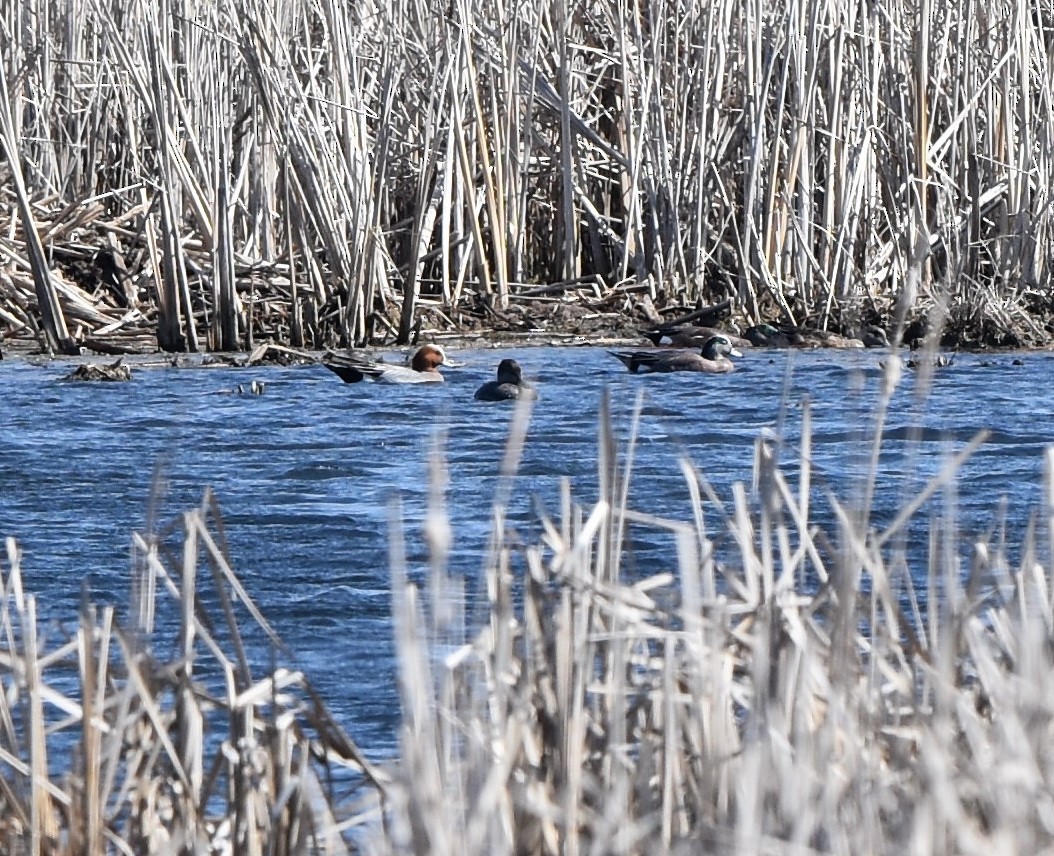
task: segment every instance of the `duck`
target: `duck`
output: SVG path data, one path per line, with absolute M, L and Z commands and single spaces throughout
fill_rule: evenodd
M 744 332 L 744 336 L 754 347 L 787 348 L 797 344 L 795 337 L 791 334 L 781 330 L 770 324 L 762 323 L 747 328 Z
M 344 355 L 329 353 L 322 361 L 324 366 L 336 374 L 346 383 L 355 383 L 368 379 L 384 383 L 429 383 L 444 382 L 444 377 L 438 370 L 440 366 L 455 367 L 457 364 L 450 360 L 441 346 L 428 344 L 419 348 L 413 355 L 408 366 L 389 364 L 355 355 Z
M 780 337 L 777 341 L 786 341 L 787 344 L 781 346 L 803 349 L 823 348 L 842 349 L 851 349 L 864 348 L 864 343 L 860 339 L 844 336 L 825 330 L 807 327 L 802 327 L 786 324 L 782 324 L 776 329 Z
M 521 367 L 516 360 L 509 358 L 501 360 L 497 368 L 496 379 L 486 382 L 477 389 L 474 396 L 476 400 L 491 402 L 518 399 L 537 399 L 537 391 L 523 379 Z
M 712 373 L 725 373 L 733 371 L 735 366 L 728 356 L 742 357 L 742 353 L 736 349 L 729 337 L 722 333 L 709 338 L 698 353 L 681 350 L 663 349 L 628 351 L 609 351 L 610 354 L 618 359 L 634 374 L 639 371 L 662 373 L 681 371 Z
M 671 324 L 656 327 L 650 330 L 641 331 L 644 336 L 650 340 L 657 346 L 670 346 L 684 348 L 699 348 L 703 346 L 712 338 L 719 336 L 725 336 L 736 348 L 752 347 L 752 342 L 745 338 L 741 338 L 730 334 L 718 328 L 685 324 Z
M 867 325 L 859 331 L 859 337 L 862 341 L 865 347 L 870 348 L 889 347 L 890 343 L 886 332 L 881 326 L 875 325 Z
M 827 331 L 814 331 L 820 347 L 835 349 L 863 349 L 865 346 L 862 340 L 858 338 L 849 336 L 845 336 Z

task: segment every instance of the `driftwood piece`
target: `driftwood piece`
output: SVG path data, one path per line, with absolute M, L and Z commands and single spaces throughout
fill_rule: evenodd
M 105 338 L 98 336 L 85 336 L 82 340 L 83 346 L 99 354 L 116 355 L 137 354 L 148 353 L 157 350 L 156 338 L 152 334 L 146 335 L 137 335 L 124 334 L 120 335 L 112 335 Z
M 131 370 L 129 366 L 123 364 L 123 358 L 109 365 L 83 364 L 78 366 L 63 379 L 69 381 L 105 381 L 110 382 L 127 381 L 131 379 Z
M 246 361 L 246 365 L 255 365 L 265 363 L 275 363 L 283 365 L 311 363 L 319 362 L 317 358 L 308 352 L 271 343 L 264 343 L 255 348 Z

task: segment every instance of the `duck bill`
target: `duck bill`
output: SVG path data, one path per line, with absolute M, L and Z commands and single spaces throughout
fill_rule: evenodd
M 734 347 L 728 352 L 730 356 L 738 357 L 742 357 L 743 355 L 741 351 Z
M 444 357 L 444 361 L 441 365 L 445 367 L 454 368 L 461 368 L 464 364 L 453 360 L 448 357 Z

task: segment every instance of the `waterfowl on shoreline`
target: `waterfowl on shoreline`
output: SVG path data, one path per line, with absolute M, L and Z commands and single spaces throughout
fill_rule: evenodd
M 537 391 L 523 379 L 521 366 L 513 359 L 507 358 L 501 360 L 497 368 L 496 380 L 487 381 L 477 389 L 474 395 L 474 399 L 488 402 L 519 399 L 537 399 Z
M 842 349 L 858 349 L 890 346 L 884 329 L 876 325 L 869 325 L 862 328 L 856 336 L 845 336 L 821 329 L 788 325 L 775 326 L 764 324 L 751 329 L 748 334 L 756 336 L 769 336 L 772 342 L 771 347 L 821 348 Z
M 700 326 L 685 324 L 659 326 L 649 330 L 641 331 L 644 336 L 650 340 L 657 346 L 670 346 L 684 348 L 701 348 L 711 339 L 718 336 L 722 336 L 729 340 L 734 347 L 752 347 L 752 342 L 745 338 L 735 336 L 715 327 Z
M 710 338 L 704 345 L 699 353 L 689 351 L 660 349 L 628 351 L 609 351 L 610 354 L 618 359 L 633 373 L 640 371 L 661 373 L 681 371 L 712 373 L 726 373 L 734 370 L 735 366 L 728 356 L 743 356 L 734 346 L 731 340 L 723 333 Z
M 817 331 L 820 347 L 836 349 L 863 349 L 865 346 L 862 340 L 854 337 L 846 336 L 825 331 Z
M 796 343 L 790 334 L 781 330 L 770 324 L 764 323 L 748 327 L 743 336 L 755 347 L 786 348 L 790 347 Z
M 354 355 L 344 355 L 329 353 L 322 361 L 324 366 L 336 374 L 346 383 L 355 383 L 368 379 L 384 383 L 410 383 L 443 382 L 445 378 L 437 371 L 440 366 L 454 367 L 456 364 L 449 360 L 441 346 L 428 344 L 421 347 L 412 356 L 409 366 L 389 364 Z
M 886 347 L 890 345 L 886 331 L 881 327 L 877 325 L 867 325 L 859 331 L 859 337 L 867 348 Z
M 845 336 L 811 327 L 800 327 L 790 324 L 773 325 L 762 323 L 747 328 L 743 332 L 743 339 L 758 348 L 832 348 L 844 350 L 856 348 L 890 348 L 890 341 L 882 328 L 875 324 L 865 325 L 855 336 Z

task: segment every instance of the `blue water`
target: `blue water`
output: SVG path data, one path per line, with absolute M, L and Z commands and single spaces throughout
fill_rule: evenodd
M 878 352 L 748 352 L 734 375 L 633 376 L 600 348 L 527 348 L 452 352 L 464 366 L 446 372 L 447 384 L 422 386 L 345 385 L 321 366 L 249 368 L 158 368 L 138 370 L 129 384 L 62 383 L 71 365 L 0 361 L 4 397 L 0 433 L 0 535 L 19 538 L 26 589 L 37 594 L 44 620 L 74 622 L 82 585 L 124 614 L 129 597 L 130 533 L 144 528 L 153 470 L 161 462 L 167 483 L 159 517 L 165 523 L 200 502 L 204 487 L 212 486 L 220 503 L 233 564 L 249 591 L 348 731 L 375 756 L 392 750 L 397 706 L 391 638 L 388 539 L 389 501 L 401 495 L 410 572 L 421 576 L 428 560 L 420 529 L 428 496 L 427 457 L 442 436 L 449 470 L 447 499 L 455 533 L 450 564 L 470 592 L 476 590 L 512 407 L 474 402 L 471 395 L 504 356 L 516 357 L 540 389 L 510 509 L 509 525 L 528 543 L 540 534 L 534 502 L 558 514 L 561 479 L 570 477 L 575 497 L 587 505 L 595 498 L 598 409 L 603 389 L 610 391 L 616 436 L 625 443 L 638 391 L 645 391 L 630 499 L 632 508 L 686 522 L 692 518 L 691 499 L 676 459 L 686 454 L 730 506 L 734 481 L 750 484 L 754 442 L 764 429 L 784 437 L 781 461 L 789 478 L 796 472 L 803 400 L 811 403 L 816 516 L 831 518 L 824 499 L 829 489 L 849 503 L 867 463 L 880 377 Z M 1054 438 L 1054 398 L 1049 389 L 1052 355 L 959 355 L 953 366 L 940 370 L 929 397 L 919 398 L 915 376 L 906 371 L 887 420 L 873 520 L 883 526 L 946 460 L 981 428 L 993 428 L 991 439 L 964 468 L 958 483 L 959 523 L 966 534 L 985 532 L 1004 499 L 1011 544 L 1041 500 L 1042 452 Z M 633 526 L 626 575 L 676 569 L 675 548 L 669 533 Z M 256 378 L 267 383 L 263 396 L 231 394 Z M 719 547 L 730 546 L 716 515 L 707 515 Z

